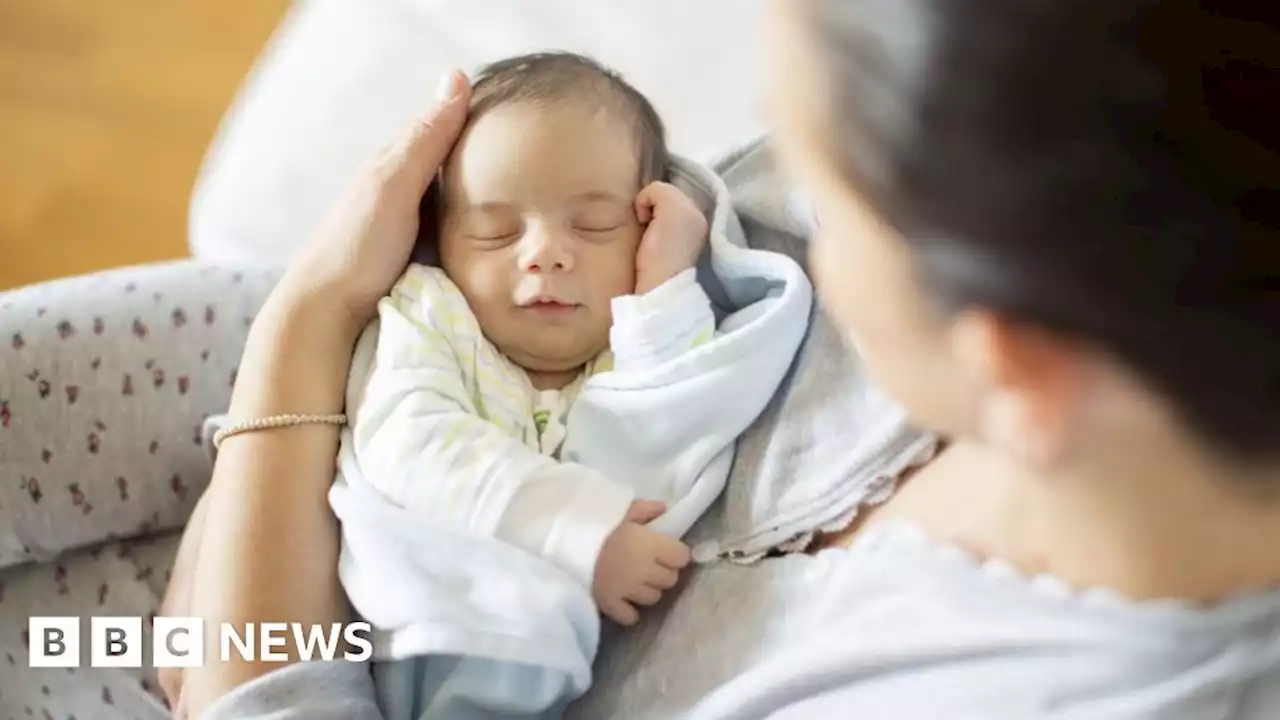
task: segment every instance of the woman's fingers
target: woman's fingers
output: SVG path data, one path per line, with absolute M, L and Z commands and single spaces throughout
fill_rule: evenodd
M 357 332 L 376 314 L 376 305 L 405 269 L 420 230 L 422 198 L 452 149 L 466 121 L 471 94 L 466 76 L 456 71 L 446 77 L 448 101 L 438 102 L 372 161 L 349 186 L 312 239 L 292 263 L 282 286 L 298 289 L 307 296 L 335 300 Z
M 404 183 L 406 191 L 414 193 L 418 199 L 423 195 L 434 176 L 447 157 L 459 135 L 466 119 L 471 90 L 467 77 L 459 71 L 453 71 L 443 79 L 436 104 L 425 117 L 418 119 L 391 148 L 384 160 L 388 182 Z

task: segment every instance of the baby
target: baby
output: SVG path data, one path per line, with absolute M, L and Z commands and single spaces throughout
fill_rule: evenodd
M 376 628 L 373 677 L 386 718 L 554 717 L 589 688 L 602 615 L 628 626 L 675 585 L 691 554 L 681 540 L 725 488 L 739 437 L 763 411 L 787 372 L 807 328 L 812 292 L 801 268 L 788 257 L 742 246 L 727 189 L 713 172 L 667 153 L 662 123 L 646 99 L 621 79 L 585 58 L 562 53 L 526 56 L 492 64 L 475 79 L 468 124 L 426 202 L 425 243 L 436 259 L 411 266 L 379 307 L 379 317 L 357 344 L 347 394 L 347 417 L 331 504 L 343 527 L 339 575 L 353 608 Z M 707 253 L 705 290 L 695 266 Z
M 664 512 L 661 502 L 638 500 L 629 485 L 560 456 L 570 409 L 588 379 L 603 371 L 636 372 L 662 365 L 715 337 L 715 317 L 693 269 L 707 242 L 708 224 L 700 207 L 663 177 L 669 164 L 662 123 L 647 100 L 623 80 L 586 58 L 568 54 L 539 54 L 505 60 L 489 66 L 475 79 L 469 123 L 439 179 L 438 267 L 414 263 L 380 306 L 377 354 L 355 404 L 350 406 L 352 444 L 364 476 L 395 504 L 413 510 L 423 521 L 501 540 L 556 565 L 588 588 L 600 612 L 625 626 L 638 620 L 638 607 L 655 604 L 689 561 L 689 550 L 679 540 L 645 526 Z

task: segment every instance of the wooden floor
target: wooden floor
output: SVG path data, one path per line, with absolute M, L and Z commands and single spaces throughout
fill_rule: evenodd
M 120 265 L 186 256 L 186 214 L 194 177 L 216 126 L 246 73 L 288 6 L 283 0 L 0 0 L 0 290 L 46 279 Z

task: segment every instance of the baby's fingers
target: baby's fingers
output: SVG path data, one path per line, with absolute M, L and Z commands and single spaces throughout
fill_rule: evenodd
M 624 600 L 620 599 L 615 599 L 607 602 L 601 603 L 600 608 L 601 612 L 614 621 L 623 626 L 633 626 L 639 619 L 638 611 L 631 604 Z
M 679 575 L 677 571 L 660 565 L 650 570 L 648 575 L 645 580 L 646 584 L 659 590 L 666 590 L 672 588 L 678 583 Z
M 633 502 L 627 511 L 626 520 L 642 524 L 646 524 L 658 518 L 666 511 L 666 504 L 659 501 L 641 499 Z
M 691 553 L 689 548 L 682 542 L 668 538 L 663 538 L 667 541 L 660 544 L 656 553 L 658 561 L 661 565 L 672 570 L 680 570 L 687 566 L 691 560 Z
M 636 588 L 628 595 L 626 599 L 638 605 L 645 606 L 650 606 L 655 604 L 662 598 L 662 592 L 658 589 L 647 585 L 643 585 Z
M 655 181 L 643 188 L 638 195 L 635 204 L 635 210 L 641 223 L 648 223 L 655 215 L 659 206 L 673 205 L 679 202 L 684 196 L 680 190 L 671 184 L 659 181 Z
M 638 222 L 642 225 L 648 224 L 653 218 L 656 202 L 650 191 L 650 186 L 642 190 L 637 197 L 634 204 L 634 208 Z

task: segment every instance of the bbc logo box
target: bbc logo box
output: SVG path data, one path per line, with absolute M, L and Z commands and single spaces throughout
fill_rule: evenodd
M 31 617 L 29 621 L 29 666 L 35 668 L 73 668 L 80 666 L 80 617 Z
M 142 617 L 89 617 L 85 635 L 82 617 L 66 617 L 30 617 L 29 622 L 29 666 L 35 668 L 76 668 L 83 664 L 87 644 L 89 666 L 96 667 L 139 668 L 144 664 L 143 650 L 148 645 Z M 195 667 L 203 662 L 203 628 L 200 618 L 156 617 L 152 628 L 150 648 L 150 666 L 155 667 Z
M 200 667 L 206 660 L 206 628 L 202 619 L 191 617 L 155 617 L 147 630 L 142 617 L 30 617 L 29 622 L 29 665 L 34 668 L 78 668 L 88 656 L 89 666 L 135 668 L 144 666 L 144 651 L 149 650 L 151 667 Z M 218 661 L 229 662 L 234 654 L 245 660 L 286 662 L 292 653 L 306 661 L 316 657 L 328 661 L 338 657 L 355 662 L 369 661 L 373 654 L 372 629 L 368 622 L 313 624 L 273 622 L 251 623 L 237 626 L 221 622 L 208 640 L 208 651 L 216 650 Z

